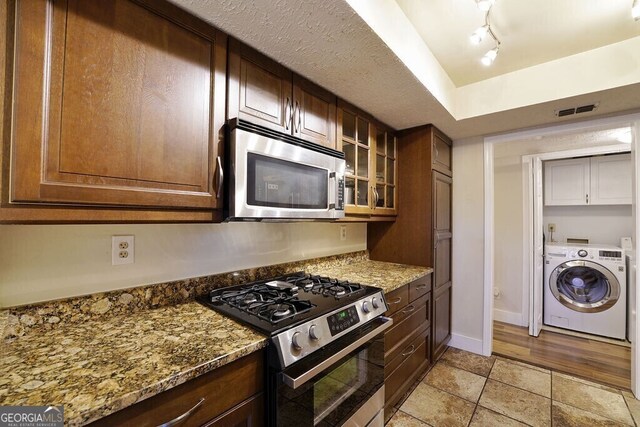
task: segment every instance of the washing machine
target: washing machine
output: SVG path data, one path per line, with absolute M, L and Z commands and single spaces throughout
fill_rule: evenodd
M 626 323 L 627 301 L 625 255 L 622 249 L 614 246 L 571 244 L 546 244 L 545 248 L 544 295 L 543 323 L 551 326 L 623 340 L 626 334 Z

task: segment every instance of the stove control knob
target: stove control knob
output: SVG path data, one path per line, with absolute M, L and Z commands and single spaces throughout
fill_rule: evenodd
M 300 350 L 302 349 L 302 345 L 300 343 L 300 336 L 301 336 L 300 332 L 295 332 L 292 337 L 292 345 L 295 350 Z
M 377 297 L 373 297 L 372 300 L 372 305 L 374 309 L 376 309 L 380 307 L 379 301 Z
M 364 313 L 369 313 L 370 311 L 369 303 L 368 301 L 364 301 L 362 304 L 362 309 Z
M 309 335 L 312 340 L 319 340 L 320 338 L 320 336 L 318 332 L 317 327 L 316 325 L 311 325 L 309 329 Z

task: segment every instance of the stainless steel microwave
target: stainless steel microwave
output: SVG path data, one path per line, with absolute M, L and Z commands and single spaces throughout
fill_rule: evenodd
M 247 220 L 333 220 L 344 217 L 344 182 L 345 162 L 344 153 L 315 144 L 238 119 L 234 119 L 228 122 L 228 142 L 226 156 L 228 163 L 229 178 L 227 182 L 225 207 L 226 221 Z

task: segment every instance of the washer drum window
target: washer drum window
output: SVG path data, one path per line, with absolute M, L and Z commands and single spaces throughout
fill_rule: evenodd
M 555 298 L 565 306 L 579 312 L 592 313 L 604 311 L 612 307 L 620 297 L 620 286 L 613 273 L 599 264 L 588 261 L 580 261 L 576 260 L 563 263 L 556 268 L 552 273 L 549 280 L 549 286 Z

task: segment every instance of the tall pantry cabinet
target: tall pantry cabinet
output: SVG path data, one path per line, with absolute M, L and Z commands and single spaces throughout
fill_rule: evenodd
M 432 267 L 434 271 L 431 304 L 432 319 L 431 324 L 431 359 L 434 363 L 443 353 L 451 337 L 451 318 L 452 296 L 451 267 L 452 233 L 451 217 L 452 189 L 453 180 L 452 173 L 451 139 L 432 125 L 426 125 L 399 132 L 397 153 L 398 173 L 398 215 L 394 223 L 368 223 L 368 248 L 372 259 L 376 260 Z

